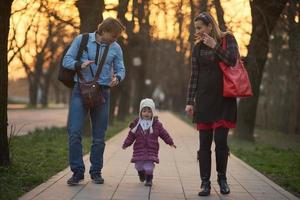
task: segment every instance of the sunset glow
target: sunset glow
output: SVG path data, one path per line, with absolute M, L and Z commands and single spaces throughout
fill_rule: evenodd
M 179 14 L 182 14 L 183 18 L 183 25 L 181 34 L 184 39 L 184 45 L 189 46 L 190 45 L 188 41 L 189 34 L 190 14 L 191 10 L 189 5 L 189 1 L 183 0 L 181 5 L 179 0 L 168 0 L 166 1 L 152 0 L 150 4 L 150 24 L 152 27 L 153 39 L 167 39 L 177 41 L 179 31 L 179 27 L 176 21 Z M 14 14 L 11 18 L 11 27 L 16 27 L 16 41 L 19 47 L 24 41 L 24 30 L 26 30 L 30 23 L 37 25 L 38 23 L 39 31 L 38 38 L 35 38 L 33 31 L 28 35 L 30 39 L 22 51 L 22 54 L 26 54 L 25 58 L 27 63 L 34 63 L 33 59 L 36 53 L 36 45 L 33 44 L 35 40 L 42 44 L 45 40 L 45 36 L 47 33 L 48 18 L 46 14 L 38 11 L 39 7 L 39 3 L 33 3 L 25 10 Z M 230 0 L 232 1 L 224 0 L 221 3 L 225 13 L 224 17 L 227 24 L 236 37 L 242 54 L 246 56 L 247 52 L 246 46 L 249 42 L 251 30 L 251 17 L 249 1 L 243 0 Z M 47 3 L 62 19 L 66 20 L 73 19 L 78 27 L 80 22 L 79 23 L 78 11 L 74 4 L 75 0 L 60 1 L 58 0 L 52 0 Z M 9 79 L 15 79 L 26 76 L 20 60 L 16 56 L 10 64 L 9 67 Z M 12 13 L 25 7 L 28 2 L 33 0 L 23 1 L 25 0 L 15 0 L 12 7 Z M 107 10 L 114 7 L 118 4 L 118 0 L 105 0 Z M 104 18 L 117 16 L 117 11 L 105 11 L 103 14 Z M 126 18 L 131 21 L 132 16 L 131 11 L 132 5 L 129 5 L 129 9 Z M 13 36 L 13 30 L 11 29 L 9 37 L 10 41 Z M 70 32 L 79 31 L 72 28 L 72 27 L 69 27 Z M 11 50 L 8 55 L 9 60 L 13 54 Z M 215 15 L 215 10 L 213 9 L 211 14 Z M 138 25 L 136 26 L 136 31 L 138 31 Z M 37 31 L 37 27 L 32 29 Z M 10 45 L 16 45 L 9 43 L 9 49 Z

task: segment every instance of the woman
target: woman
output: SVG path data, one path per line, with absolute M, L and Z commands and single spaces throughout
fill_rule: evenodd
M 196 123 L 199 133 L 200 147 L 198 153 L 198 157 L 202 184 L 201 185 L 202 190 L 197 194 L 200 196 L 206 196 L 210 195 L 211 183 L 210 184 L 211 166 L 211 149 L 212 139 L 214 138 L 215 144 L 216 162 L 220 192 L 223 194 L 229 194 L 230 190 L 227 182 L 226 173 L 229 150 L 227 143 L 227 139 L 229 128 L 235 128 L 236 124 L 236 117 L 237 109 L 236 98 L 228 98 L 223 97 L 223 75 L 218 62 L 223 62 L 230 66 L 234 66 L 237 60 L 238 52 L 238 48 L 237 43 L 233 35 L 228 32 L 222 32 L 219 28 L 214 18 L 208 12 L 203 12 L 194 19 L 194 24 L 196 32 L 195 36 L 196 42 L 192 54 L 192 68 L 188 90 L 186 111 L 189 115 L 193 115 L 193 122 Z M 221 45 L 223 40 L 226 40 L 227 47 L 225 51 Z

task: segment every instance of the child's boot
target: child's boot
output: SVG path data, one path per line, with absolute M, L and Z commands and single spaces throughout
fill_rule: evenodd
M 138 175 L 140 180 L 140 182 L 144 182 L 146 178 L 145 177 L 145 171 L 138 171 Z
M 146 181 L 145 186 L 152 186 L 152 183 L 153 175 L 146 175 Z

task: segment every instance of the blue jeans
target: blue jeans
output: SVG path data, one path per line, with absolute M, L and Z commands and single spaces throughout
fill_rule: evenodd
M 79 89 L 78 84 L 75 84 L 73 89 L 72 94 L 69 111 L 68 124 L 67 126 L 69 139 L 69 162 L 72 173 L 77 173 L 84 174 L 85 168 L 83 160 L 82 143 L 81 144 L 82 138 L 83 128 L 86 115 L 90 110 L 90 115 L 92 127 L 92 142 L 90 154 L 90 159 L 91 165 L 90 170 L 90 174 L 96 173 L 100 173 L 103 166 L 103 155 L 105 147 L 105 132 L 107 128 L 108 124 L 109 111 L 110 93 L 110 89 L 103 89 L 102 91 L 105 99 L 105 103 L 98 107 L 93 108 L 89 110 L 84 107 L 82 101 L 81 95 Z

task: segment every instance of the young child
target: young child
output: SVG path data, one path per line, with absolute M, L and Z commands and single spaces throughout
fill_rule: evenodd
M 175 148 L 176 148 L 172 139 L 168 133 L 163 127 L 162 123 L 158 119 L 157 117 L 154 117 L 155 111 L 155 105 L 152 99 L 147 98 L 140 101 L 139 117 L 133 121 L 130 125 L 130 130 L 128 135 L 125 140 L 122 148 L 125 149 L 134 143 L 133 148 L 133 156 L 131 162 L 135 163 L 135 168 L 137 169 L 140 181 L 143 182 L 146 180 L 145 186 L 152 186 L 153 173 L 154 167 L 154 163 L 159 163 L 158 154 L 159 146 L 158 137 L 162 138 L 165 143 Z

